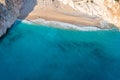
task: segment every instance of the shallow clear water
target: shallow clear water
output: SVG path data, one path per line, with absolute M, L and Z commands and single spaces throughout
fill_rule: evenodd
M 102 31 L 79 31 L 65 30 L 38 25 L 29 24 L 18 22 L 15 23 L 12 28 L 4 38 L 0 39 L 0 80 L 120 80 L 120 32 L 116 30 Z

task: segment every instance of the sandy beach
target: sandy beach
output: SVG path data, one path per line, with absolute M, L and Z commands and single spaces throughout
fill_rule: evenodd
M 80 14 L 78 16 L 77 11 L 74 10 L 70 7 L 63 5 L 63 7 L 57 8 L 53 5 L 50 6 L 49 4 L 49 7 L 39 6 L 39 4 L 35 6 L 32 12 L 30 12 L 28 16 L 25 18 L 28 20 L 33 20 L 41 18 L 46 20 L 53 21 L 58 21 L 62 22 L 69 23 L 76 25 L 80 26 L 78 25 L 91 26 L 95 26 L 100 27 L 100 20 L 101 20 L 100 18 L 92 17 L 78 13 Z

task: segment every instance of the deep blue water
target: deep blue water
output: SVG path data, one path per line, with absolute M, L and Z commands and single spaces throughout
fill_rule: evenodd
M 106 30 L 96 31 L 82 31 L 66 30 L 49 27 L 44 26 L 42 25 L 28 24 L 17 21 L 4 37 L 0 40 L 0 80 L 120 80 L 120 32 L 116 30 Z

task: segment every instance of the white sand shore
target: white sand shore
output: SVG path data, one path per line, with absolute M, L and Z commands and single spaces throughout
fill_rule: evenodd
M 88 26 L 96 26 L 100 27 L 100 23 L 101 19 L 96 17 L 91 17 L 84 15 L 81 13 L 82 14 L 78 13 L 76 13 L 78 12 L 72 9 L 73 8 L 66 7 L 63 9 L 60 8 L 56 9 L 56 8 L 51 6 L 42 8 L 38 5 L 36 5 L 33 11 L 30 13 L 29 14 L 26 18 L 26 19 L 31 20 L 35 20 L 40 18 L 51 21 L 58 21 L 62 22 L 69 23 L 77 25 L 81 25 L 79 26 L 83 25 Z
M 28 16 L 24 19 L 26 20 L 33 21 L 31 22 L 45 24 L 49 25 L 58 26 L 60 29 L 60 27 L 66 29 L 71 29 L 69 28 L 74 29 L 72 28 L 77 29 L 82 29 L 86 30 L 85 29 L 89 30 L 93 29 L 94 30 L 102 28 L 103 29 L 108 27 L 109 29 L 109 24 L 102 22 L 101 24 L 102 19 L 94 16 L 93 18 L 93 16 L 89 16 L 79 12 L 73 9 L 69 6 L 61 4 L 62 7 L 60 7 L 56 8 L 55 5 L 52 4 L 48 6 L 38 4 L 38 5 L 35 6 L 32 12 L 30 12 Z M 62 22 L 62 23 L 62 27 L 60 23 Z M 63 27 L 63 24 L 66 25 L 64 26 Z M 92 27 L 93 25 L 94 27 L 94 28 Z M 68 25 L 69 24 L 71 25 Z M 84 27 L 86 28 L 83 28 Z

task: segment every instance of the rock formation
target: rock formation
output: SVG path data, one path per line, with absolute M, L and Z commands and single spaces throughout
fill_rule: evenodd
M 86 14 L 91 15 L 89 16 L 94 16 L 102 18 L 104 21 L 105 22 L 113 24 L 117 26 L 118 27 L 120 27 L 120 21 L 119 23 L 120 19 L 120 0 L 58 0 L 61 2 L 65 4 L 66 5 L 68 5 L 72 7 L 73 9 L 78 10 L 83 13 Z
M 12 25 L 19 15 L 19 12 L 23 2 L 23 0 L 0 0 L 0 38 L 5 32 L 6 34 L 6 30 Z

